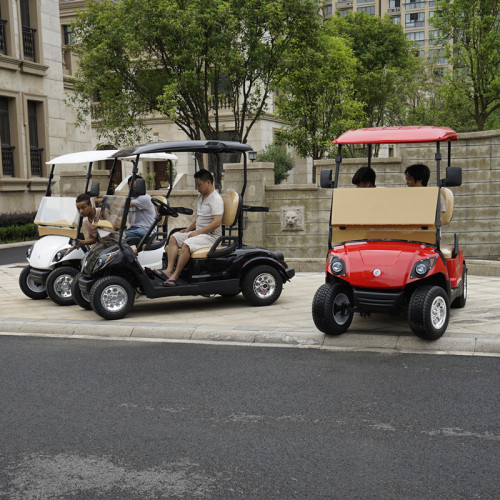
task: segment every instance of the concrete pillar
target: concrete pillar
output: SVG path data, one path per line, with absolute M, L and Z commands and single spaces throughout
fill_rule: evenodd
M 249 162 L 247 170 L 247 183 L 243 201 L 244 205 L 257 206 L 266 206 L 266 192 L 265 187 L 268 185 L 274 185 L 274 164 L 269 162 Z M 243 237 L 243 242 L 249 246 L 265 247 L 266 233 L 266 221 L 267 213 L 263 212 L 244 212 L 245 227 L 246 226 Z M 234 191 L 241 193 L 244 175 L 243 168 L 243 164 L 224 164 L 223 187 L 223 192 Z

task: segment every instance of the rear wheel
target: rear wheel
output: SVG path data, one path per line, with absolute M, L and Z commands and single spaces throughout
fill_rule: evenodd
M 313 321 L 319 330 L 328 335 L 339 335 L 348 330 L 353 318 L 353 313 L 352 308 L 353 304 L 349 287 L 340 283 L 334 284 L 324 284 L 317 290 L 313 299 L 312 308 Z
M 94 311 L 103 318 L 108 320 L 121 319 L 130 311 L 134 303 L 134 290 L 131 284 L 125 278 L 118 276 L 106 276 L 96 281 L 92 287 L 90 294 L 90 303 Z
M 84 309 L 91 310 L 92 308 L 90 302 L 90 294 L 83 293 L 80 288 L 78 281 L 82 273 L 78 273 L 74 278 L 71 286 L 71 290 L 74 302 L 78 305 Z
M 21 272 L 19 278 L 19 284 L 22 291 L 25 295 L 32 299 L 37 300 L 45 299 L 47 296 L 45 285 L 40 283 L 36 283 L 30 275 L 31 268 L 28 264 Z
M 277 270 L 271 266 L 267 265 L 259 265 L 250 269 L 243 278 L 241 287 L 243 295 L 252 305 L 259 306 L 265 306 L 270 305 L 278 299 L 282 292 L 283 282 L 281 276 Z
M 452 308 L 461 308 L 465 307 L 467 298 L 467 269 L 464 263 L 463 268 L 462 290 L 463 291 L 461 295 L 455 299 L 451 305 Z
M 49 275 L 46 282 L 46 288 L 48 296 L 56 303 L 60 305 L 73 305 L 74 303 L 71 286 L 74 278 L 78 273 L 78 270 L 70 266 L 63 266 L 54 269 Z
M 450 309 L 449 298 L 445 290 L 438 286 L 422 286 L 414 291 L 410 299 L 408 310 L 409 325 L 412 331 L 419 337 L 430 340 L 435 340 L 441 337 L 446 330 L 449 321 Z

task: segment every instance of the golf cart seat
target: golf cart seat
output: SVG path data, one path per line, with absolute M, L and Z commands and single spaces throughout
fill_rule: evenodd
M 206 247 L 198 249 L 191 254 L 191 258 L 203 258 L 227 255 L 236 249 L 238 242 L 238 236 L 234 236 L 226 235 L 226 231 L 230 232 L 231 229 L 237 224 L 242 205 L 241 196 L 236 192 L 232 191 L 221 195 L 224 203 L 224 211 L 222 223 L 223 236 L 217 239 L 212 247 Z M 225 241 L 226 245 L 222 245 Z
M 441 226 L 448 224 L 452 220 L 454 205 L 454 196 L 452 191 L 449 188 L 443 187 L 440 190 L 441 195 L 446 207 L 445 211 L 441 212 Z M 453 245 L 440 245 L 440 249 L 445 259 L 450 259 L 453 255 Z

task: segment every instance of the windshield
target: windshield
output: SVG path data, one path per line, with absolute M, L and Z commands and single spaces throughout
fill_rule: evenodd
M 100 203 L 101 213 L 97 225 L 100 237 L 108 236 L 112 233 L 118 234 L 122 222 L 125 205 L 127 198 L 123 196 L 105 196 Z
M 79 216 L 76 207 L 75 198 L 59 197 L 43 197 L 36 215 L 35 222 L 37 224 L 53 225 L 69 227 L 76 227 L 78 224 Z

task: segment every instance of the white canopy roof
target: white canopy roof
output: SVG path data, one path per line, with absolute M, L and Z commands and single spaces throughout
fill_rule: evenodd
M 93 162 L 106 160 L 109 159 L 113 159 L 112 156 L 119 150 L 93 150 L 89 151 L 84 151 L 66 154 L 52 159 L 52 160 L 46 162 L 46 164 L 54 165 L 67 164 L 76 164 Z

